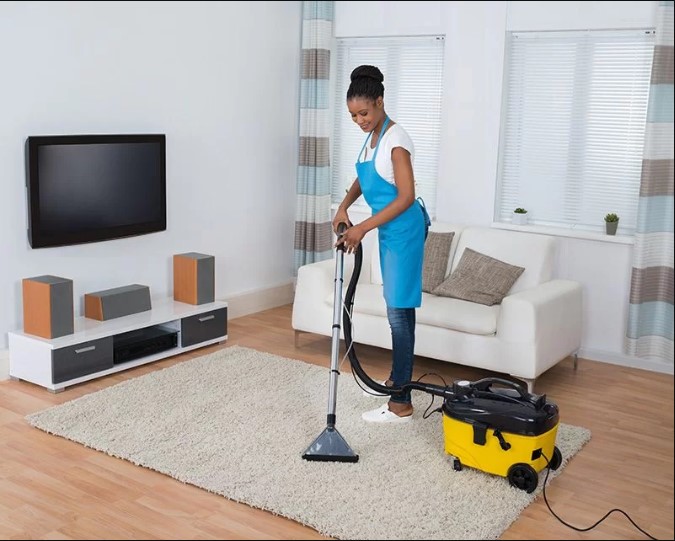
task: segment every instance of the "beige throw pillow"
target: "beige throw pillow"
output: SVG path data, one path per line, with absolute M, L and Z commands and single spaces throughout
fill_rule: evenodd
M 441 284 L 431 292 L 435 295 L 457 298 L 489 306 L 500 304 L 518 278 L 525 271 L 523 267 L 514 266 L 470 249 L 466 248 L 455 271 Z
M 430 293 L 444 281 L 446 273 L 451 245 L 454 236 L 454 232 L 441 232 L 429 231 L 424 248 L 423 274 L 422 277 L 422 291 Z

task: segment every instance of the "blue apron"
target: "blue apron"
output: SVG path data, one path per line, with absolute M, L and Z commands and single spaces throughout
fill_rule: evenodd
M 383 280 L 384 297 L 389 308 L 415 308 L 421 306 L 422 290 L 422 272 L 426 231 L 425 210 L 417 199 L 408 209 L 390 221 L 378 227 L 380 263 Z M 378 149 L 389 122 L 388 116 L 383 125 L 372 159 L 361 163 L 360 158 L 370 139 L 372 132 L 368 135 L 357 160 L 356 171 L 363 196 L 375 215 L 393 201 L 398 196 L 398 189 L 379 175 L 375 166 Z

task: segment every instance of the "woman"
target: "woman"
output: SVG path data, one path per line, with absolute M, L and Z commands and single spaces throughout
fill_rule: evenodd
M 399 387 L 412 379 L 415 335 L 415 309 L 421 305 L 421 289 L 424 243 L 428 227 L 428 217 L 424 208 L 416 199 L 413 169 L 414 147 L 411 139 L 404 129 L 389 118 L 384 109 L 383 97 L 384 93 L 383 76 L 380 70 L 373 66 L 364 65 L 356 68 L 351 75 L 351 83 L 347 93 L 347 106 L 353 120 L 368 135 L 356 163 L 357 176 L 337 211 L 333 221 L 334 230 L 340 222 L 350 224 L 347 209 L 362 194 L 372 210 L 372 215 L 364 221 L 347 229 L 335 245 L 344 244 L 347 253 L 352 253 L 368 231 L 378 228 L 380 258 L 384 295 L 392 337 L 392 370 L 385 385 Z M 365 413 L 361 416 L 368 422 L 408 422 L 413 414 L 410 391 L 392 396 L 388 403 L 377 409 Z

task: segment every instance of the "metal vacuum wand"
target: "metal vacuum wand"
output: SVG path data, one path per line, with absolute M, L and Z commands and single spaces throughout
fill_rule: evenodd
M 340 244 L 337 248 L 335 264 L 333 313 L 331 356 L 331 364 L 329 380 L 328 410 L 326 427 L 307 449 L 301 457 L 307 460 L 324 461 L 357 462 L 359 457 L 351 448 L 335 427 L 336 421 L 337 390 L 339 371 L 339 354 L 341 329 L 340 322 L 343 306 L 342 290 L 343 286 L 344 262 L 344 245 Z M 338 235 L 342 235 L 347 228 L 347 224 L 341 223 L 338 226 Z

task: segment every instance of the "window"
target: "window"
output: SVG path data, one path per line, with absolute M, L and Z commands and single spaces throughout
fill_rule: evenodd
M 604 230 L 604 216 L 609 212 L 619 214 L 621 228 L 626 233 L 634 233 L 636 224 L 654 38 L 653 30 L 599 31 L 575 32 L 512 32 L 507 39 L 499 173 L 496 194 L 495 221 L 510 222 L 515 207 L 527 208 L 530 223 L 592 231 Z
M 332 171 L 332 204 L 339 204 L 355 178 L 355 163 L 366 136 L 353 122 L 346 107 L 346 95 L 349 85 L 351 72 L 355 67 L 365 64 L 377 66 L 383 72 L 385 91 L 384 100 L 386 113 L 409 132 L 415 146 L 414 170 L 416 185 L 416 195 L 424 198 L 429 214 L 435 215 L 436 187 L 440 147 L 444 38 L 440 36 L 423 37 L 351 38 L 337 40 L 337 63 Z M 362 197 L 354 205 L 366 205 Z

